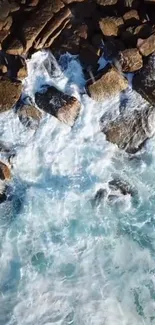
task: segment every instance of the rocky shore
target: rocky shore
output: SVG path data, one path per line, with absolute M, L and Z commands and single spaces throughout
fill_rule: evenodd
M 100 123 L 100 130 L 106 135 L 106 139 L 132 155 L 140 150 L 146 141 L 154 135 L 155 125 L 155 79 L 154 75 L 155 61 L 155 24 L 154 20 L 155 0 L 20 0 L 0 0 L 0 113 L 13 109 L 18 114 L 19 120 L 27 127 L 31 126 L 30 120 L 34 119 L 37 126 L 43 111 L 56 117 L 59 121 L 68 124 L 71 128 L 80 114 L 80 102 L 74 97 L 64 93 L 52 86 L 45 85 L 41 91 L 36 93 L 34 103 L 30 97 L 28 102 L 24 102 L 21 96 L 22 92 L 22 81 L 27 75 L 26 59 L 31 57 L 34 52 L 43 49 L 49 49 L 57 59 L 66 52 L 77 55 L 82 67 L 86 82 L 85 89 L 88 94 L 93 100 L 101 102 L 119 94 L 120 96 L 128 91 L 130 73 L 133 78 L 133 88 L 142 98 L 143 103 L 140 109 L 135 108 L 131 113 L 121 109 L 117 118 L 102 116 Z M 6 197 L 5 191 L 6 185 L 11 176 L 8 158 L 8 166 L 0 161 L 0 202 L 4 201 Z M 104 58 L 106 62 L 105 67 L 98 71 L 100 58 Z M 3 143 L 0 147 L 0 151 L 11 152 Z M 7 156 L 10 158 L 11 153 Z

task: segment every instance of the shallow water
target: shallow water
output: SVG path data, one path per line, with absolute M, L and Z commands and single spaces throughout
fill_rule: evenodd
M 13 111 L 0 115 L 0 140 L 9 142 L 17 152 L 13 162 L 11 187 L 13 200 L 0 205 L 0 325 L 88 325 L 126 325 L 155 324 L 155 176 L 155 139 L 150 140 L 144 149 L 133 158 L 105 140 L 105 136 L 100 131 L 99 120 L 106 111 L 118 114 L 120 103 L 119 96 L 100 105 L 95 103 L 86 95 L 84 87 L 85 83 L 80 65 L 76 57 L 66 55 L 61 58 L 60 65 L 54 68 L 56 64 L 52 56 L 46 52 L 41 52 L 34 55 L 28 63 L 29 76 L 24 83 L 24 97 L 28 94 L 32 96 L 45 83 L 57 85 L 58 88 L 76 96 L 81 102 L 82 107 L 80 115 L 75 125 L 72 129 L 50 116 L 44 115 L 37 130 L 28 129 L 22 125 Z M 117 176 L 123 178 L 135 188 L 138 194 L 135 202 L 129 195 L 121 196 L 116 200 L 103 200 L 99 206 L 93 207 L 92 199 L 98 189 L 102 187 L 108 190 L 108 182 Z M 127 96 L 128 102 L 125 109 L 131 109 L 142 106 L 140 96 L 133 94 L 130 88 Z M 53 64 L 53 72 L 49 74 L 51 61 Z

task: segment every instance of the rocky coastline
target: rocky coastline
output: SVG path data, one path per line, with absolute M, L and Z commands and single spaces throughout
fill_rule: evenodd
M 155 0 L 20 0 L 0 0 L 0 113 L 13 109 L 17 114 L 20 121 L 28 128 L 30 124 L 29 120 L 34 119 L 36 124 L 41 118 L 43 111 L 56 117 L 61 123 L 65 123 L 71 127 L 73 126 L 80 113 L 80 102 L 74 97 L 64 93 L 52 86 L 45 85 L 40 93 L 36 92 L 34 103 L 30 97 L 29 102 L 24 102 L 21 96 L 22 92 L 22 81 L 27 75 L 26 61 L 34 53 L 39 50 L 46 49 L 50 50 L 57 59 L 66 52 L 77 55 L 82 67 L 86 82 L 85 87 L 86 92 L 93 100 L 101 102 L 116 95 L 121 95 L 128 91 L 129 83 L 129 74 L 133 77 L 132 90 L 142 97 L 143 104 L 140 110 L 136 108 L 131 113 L 121 109 L 118 118 L 107 119 L 104 114 L 100 121 L 100 130 L 106 135 L 106 139 L 132 155 L 140 150 L 147 140 L 155 134 L 155 79 L 154 75 L 155 61 L 155 24 L 154 20 Z M 10 157 L 14 155 L 5 143 L 0 143 L 0 152 L 5 152 L 8 157 L 8 165 L 0 160 L 0 203 L 4 202 L 7 197 L 6 193 L 7 183 L 11 177 Z M 105 66 L 100 71 L 98 62 L 103 57 L 106 61 Z M 103 193 L 99 193 L 97 200 L 101 197 Z

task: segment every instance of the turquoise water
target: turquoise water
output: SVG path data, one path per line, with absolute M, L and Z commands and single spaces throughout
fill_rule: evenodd
M 100 131 L 99 120 L 106 111 L 118 114 L 120 98 L 115 98 L 99 105 L 93 102 L 85 93 L 84 87 L 85 83 L 80 65 L 75 57 L 66 56 L 61 59 L 62 66 L 57 66 L 53 77 L 50 71 L 50 62 L 56 65 L 52 56 L 44 51 L 34 55 L 28 63 L 29 77 L 24 83 L 24 95 L 31 94 L 44 83 L 55 84 L 61 89 L 76 96 L 81 102 L 82 107 L 80 115 L 75 125 L 72 129 L 58 121 L 54 117 L 44 115 L 37 130 L 28 129 L 21 124 L 13 111 L 0 115 L 0 130 L 1 140 L 9 142 L 13 146 L 17 153 L 13 161 L 11 188 L 12 188 L 12 200 L 0 206 L 0 325 L 88 325 L 126 325 L 155 324 L 155 179 L 154 175 L 155 157 L 155 139 L 150 140 L 142 151 L 132 157 L 106 141 L 104 136 Z M 97 190 L 102 187 L 112 194 L 108 186 L 108 182 L 117 176 L 126 180 L 136 189 L 136 200 L 129 195 L 124 196 L 117 192 L 117 200 L 110 200 L 106 197 L 98 206 L 92 206 L 92 200 Z M 127 109 L 141 107 L 141 98 L 130 89 L 128 93 L 128 104 Z

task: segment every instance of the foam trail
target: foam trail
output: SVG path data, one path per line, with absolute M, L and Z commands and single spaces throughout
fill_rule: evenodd
M 118 115 L 120 103 L 119 98 L 99 104 L 94 103 L 85 93 L 84 87 L 85 83 L 81 67 L 76 57 L 68 55 L 62 57 L 58 66 L 50 53 L 42 51 L 35 54 L 28 63 L 29 76 L 24 83 L 24 96 L 30 95 L 34 98 L 34 92 L 40 88 L 45 83 L 57 85 L 59 89 L 75 96 L 81 101 L 82 110 L 73 130 L 53 117 L 44 114 L 37 131 L 27 129 L 19 121 L 15 113 L 11 111 L 0 116 L 1 141 L 8 141 L 13 144 L 17 152 L 14 162 L 12 186 L 14 196 L 20 200 L 21 205 L 9 203 L 0 207 L 0 325 L 65 325 L 69 324 L 80 325 L 128 325 L 155 324 L 155 234 L 154 230 L 155 222 L 154 214 L 155 190 L 154 174 L 155 158 L 155 143 L 153 138 L 148 144 L 146 149 L 137 155 L 137 159 L 130 160 L 128 155 L 120 150 L 114 145 L 106 142 L 104 135 L 100 131 L 99 123 L 100 117 L 107 111 Z M 122 197 L 116 203 L 106 200 L 94 209 L 91 203 L 91 199 L 100 187 L 108 188 L 108 183 L 116 174 L 129 181 L 137 189 L 139 200 L 135 207 L 130 196 Z M 135 95 L 132 98 L 129 90 L 129 101 L 125 109 L 133 109 L 135 105 L 140 106 L 140 97 Z M 52 76 L 51 66 L 54 72 Z

